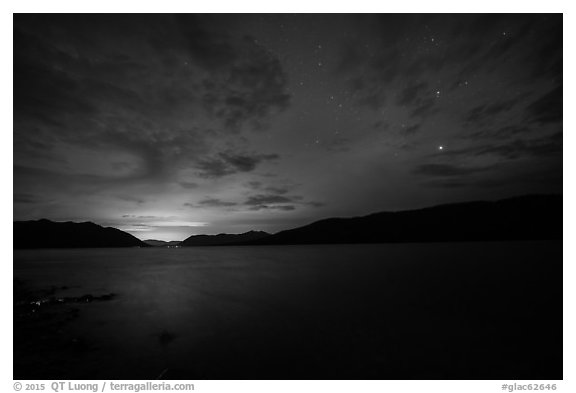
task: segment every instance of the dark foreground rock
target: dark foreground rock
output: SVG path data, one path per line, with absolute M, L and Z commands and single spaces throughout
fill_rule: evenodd
M 96 348 L 89 338 L 82 335 L 69 335 L 66 328 L 80 317 L 82 305 L 90 303 L 112 301 L 117 295 L 112 293 L 100 295 L 87 294 L 80 296 L 60 296 L 69 288 L 65 287 L 54 287 L 38 290 L 30 288 L 23 282 L 15 277 L 14 282 L 14 302 L 13 306 L 14 318 L 14 361 L 15 377 L 25 379 L 41 379 L 49 377 L 53 372 L 42 359 L 48 358 L 59 364 L 73 363 L 73 361 Z

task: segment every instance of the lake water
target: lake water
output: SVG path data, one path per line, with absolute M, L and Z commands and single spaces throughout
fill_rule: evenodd
M 30 296 L 42 297 L 50 287 L 52 296 L 66 298 L 87 295 L 118 294 L 112 300 L 41 306 L 36 312 L 43 316 L 15 315 L 14 378 L 79 379 L 423 379 L 562 379 L 562 242 L 513 242 L 499 243 L 340 245 L 232 247 L 48 250 L 14 250 L 14 276 Z

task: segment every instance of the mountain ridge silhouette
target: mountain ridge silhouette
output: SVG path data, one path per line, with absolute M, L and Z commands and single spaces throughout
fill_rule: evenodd
M 69 221 L 65 222 L 56 222 L 46 219 L 41 219 L 32 221 L 15 221 L 13 224 L 13 243 L 14 249 L 66 248 L 84 248 L 149 247 L 148 245 L 130 234 L 113 227 L 104 227 L 92 222 L 83 222 L 77 223 Z
M 180 242 L 141 241 L 132 235 L 112 227 L 103 227 L 91 222 L 56 222 L 45 219 L 14 222 L 14 248 L 76 248 L 99 247 L 146 247 L 168 245 L 178 245 L 182 247 L 240 245 L 330 244 L 431 242 L 546 240 L 562 240 L 562 195 L 526 195 L 494 201 L 476 201 L 438 205 L 412 210 L 380 212 L 349 218 L 335 217 L 323 219 L 303 226 L 271 234 L 261 231 L 251 231 L 240 234 L 193 235 Z
M 322 244 L 432 242 L 535 240 L 562 240 L 562 195 L 528 195 L 494 201 L 477 201 L 438 205 L 421 209 L 374 213 L 364 216 L 348 218 L 331 218 L 320 220 L 304 226 L 279 232 L 252 244 Z

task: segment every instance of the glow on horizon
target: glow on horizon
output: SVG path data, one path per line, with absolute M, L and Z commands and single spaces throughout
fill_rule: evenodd
M 114 226 L 118 229 L 131 234 L 141 240 L 146 240 L 150 239 L 168 241 L 181 241 L 192 235 L 197 234 L 194 228 L 206 227 L 210 224 L 206 222 L 184 221 L 149 221 L 151 222 L 127 224 Z

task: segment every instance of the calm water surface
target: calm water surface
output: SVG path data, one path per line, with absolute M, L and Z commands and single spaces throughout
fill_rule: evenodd
M 79 310 L 78 317 L 57 327 L 58 340 L 81 342 L 83 346 L 44 347 L 40 354 L 25 343 L 15 347 L 15 377 L 138 379 L 170 378 L 275 379 L 328 379 L 353 378 L 372 379 L 441 378 L 507 379 L 524 376 L 535 379 L 561 378 L 562 330 L 562 246 L 560 242 L 286 246 L 52 250 L 14 250 L 14 275 L 33 291 L 57 286 L 56 296 L 118 294 L 112 301 L 73 305 Z M 546 357 L 548 363 L 527 357 L 531 352 Z M 529 322 L 537 317 L 546 323 Z

